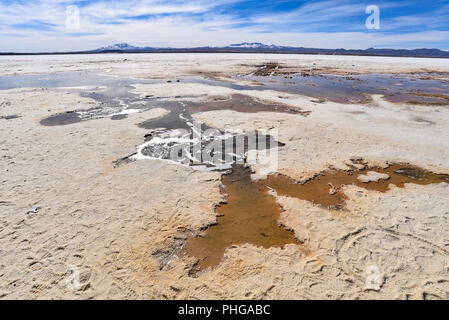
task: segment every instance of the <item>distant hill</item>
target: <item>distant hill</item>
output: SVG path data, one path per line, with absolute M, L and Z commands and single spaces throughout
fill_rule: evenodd
M 0 55 L 11 55 L 28 54 L 32 55 L 43 54 L 81 54 L 110 53 L 203 53 L 268 53 L 291 54 L 312 54 L 335 55 L 350 55 L 373 56 L 411 57 L 448 58 L 449 58 L 449 51 L 437 49 L 430 49 L 426 48 L 418 49 L 377 49 L 373 48 L 365 49 L 332 49 L 312 48 L 268 45 L 257 42 L 244 42 L 221 47 L 212 47 L 208 46 L 202 47 L 185 48 L 157 47 L 136 47 L 126 43 L 115 44 L 93 50 L 73 52 L 54 52 L 32 53 L 0 53 Z
M 377 49 L 373 48 L 356 50 L 354 49 L 326 49 L 314 48 L 296 47 L 269 45 L 257 42 L 246 42 L 229 45 L 224 47 L 205 47 L 183 48 L 137 47 L 126 44 L 118 44 L 94 50 L 94 52 L 122 52 L 126 53 L 131 52 L 236 52 L 259 53 L 286 53 L 309 54 L 344 55 L 384 56 L 413 57 L 422 57 L 449 58 L 449 51 L 445 51 L 438 49 L 427 49 L 427 48 L 408 50 L 409 49 Z

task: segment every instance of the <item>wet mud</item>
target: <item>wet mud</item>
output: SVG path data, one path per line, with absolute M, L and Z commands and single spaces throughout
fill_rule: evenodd
M 226 203 L 221 204 L 216 208 L 217 224 L 208 228 L 204 237 L 190 237 L 182 254 L 187 254 L 199 259 L 190 272 L 191 275 L 196 275 L 200 272 L 218 265 L 221 261 L 226 249 L 234 245 L 249 243 L 266 248 L 275 247 L 283 247 L 287 244 L 297 243 L 292 232 L 281 226 L 278 222 L 282 209 L 277 203 L 274 197 L 269 194 L 269 189 L 262 185 L 251 181 L 251 169 L 241 165 L 233 168 L 232 172 L 222 176 L 222 182 L 224 186 L 222 192 L 227 195 Z

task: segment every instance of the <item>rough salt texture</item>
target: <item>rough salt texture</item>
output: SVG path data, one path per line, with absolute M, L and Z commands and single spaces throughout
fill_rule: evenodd
M 264 249 L 247 244 L 230 248 L 221 266 L 194 278 L 187 274 L 195 259 L 175 255 L 188 235 L 201 233 L 204 228 L 216 221 L 214 206 L 224 199 L 220 191 L 220 173 L 202 172 L 156 160 L 140 160 L 115 168 L 112 162 L 134 152 L 148 132 L 134 124 L 166 114 L 162 108 L 131 115 L 123 120 L 98 119 L 59 127 L 43 127 L 38 124 L 42 118 L 59 112 L 92 107 L 96 102 L 65 91 L 29 88 L 0 91 L 0 116 L 16 114 L 21 118 L 0 121 L 0 297 L 6 299 L 74 298 L 247 299 L 449 299 L 449 186 L 445 184 L 424 186 L 410 185 L 383 193 L 347 186 L 343 189 L 349 199 L 344 211 L 330 211 L 301 200 L 285 197 L 276 197 L 284 210 L 279 221 L 293 230 L 301 245 Z M 394 105 L 377 96 L 368 105 L 342 105 L 334 103 L 312 103 L 310 98 L 271 91 L 255 92 L 244 92 L 255 97 L 289 104 L 313 112 L 308 117 L 271 113 L 245 114 L 229 111 L 216 111 L 196 114 L 195 118 L 215 127 L 229 130 L 278 128 L 278 140 L 287 144 L 279 152 L 278 172 L 303 180 L 330 166 L 345 169 L 350 158 L 362 157 L 374 165 L 385 165 L 386 161 L 409 162 L 440 173 L 449 173 L 449 111 L 446 107 Z M 303 68 L 319 66 L 348 71 L 366 72 L 386 70 L 400 72 L 407 70 L 449 71 L 448 62 L 441 63 L 434 59 L 418 59 L 252 55 L 132 55 L 123 61 L 125 55 L 102 55 L 98 56 L 44 57 L 10 57 L 0 59 L 2 74 L 50 72 L 74 70 L 101 70 L 118 75 L 170 77 L 201 72 L 220 77 L 252 69 L 241 65 L 277 60 Z M 229 95 L 236 92 L 225 88 L 172 83 L 140 86 L 135 90 L 142 94 L 157 94 L 166 97 L 186 94 Z M 70 286 L 70 269 L 79 272 L 79 286 Z M 367 280 L 374 277 L 380 289 L 367 290 Z M 368 274 L 374 265 L 376 274 Z M 419 117 L 430 122 L 415 121 Z

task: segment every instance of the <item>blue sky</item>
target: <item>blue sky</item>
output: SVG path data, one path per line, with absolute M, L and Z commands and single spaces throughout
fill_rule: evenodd
M 171 0 L 84 0 L 80 1 L 66 0 L 0 0 L 0 52 L 12 51 L 21 52 L 87 50 L 125 41 L 135 46 L 190 47 L 207 45 L 218 46 L 241 42 L 261 42 L 269 44 L 325 48 L 420 48 L 425 47 L 449 50 L 449 0 L 420 1 L 416 0 L 393 1 L 321 0 L 312 1 L 268 0 L 195 0 L 191 1 Z M 366 29 L 365 22 L 368 16 L 365 12 L 367 5 L 377 5 L 380 10 L 380 29 Z M 74 5 L 79 9 L 79 26 L 73 18 L 74 11 L 66 8 Z

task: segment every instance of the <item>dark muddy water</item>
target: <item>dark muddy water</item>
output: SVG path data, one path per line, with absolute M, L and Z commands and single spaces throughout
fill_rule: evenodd
M 442 97 L 441 94 L 445 92 L 449 93 L 449 82 L 425 78 L 428 74 L 415 75 L 401 74 L 397 75 L 387 74 L 368 74 L 347 76 L 333 75 L 308 75 L 294 74 L 296 75 L 278 76 L 266 76 L 250 75 L 237 77 L 237 79 L 253 81 L 263 86 L 267 89 L 310 96 L 310 97 L 332 101 L 340 103 L 361 103 L 370 101 L 370 94 L 380 94 L 385 96 L 386 100 L 393 102 L 409 103 L 440 104 L 449 104 L 449 97 Z

